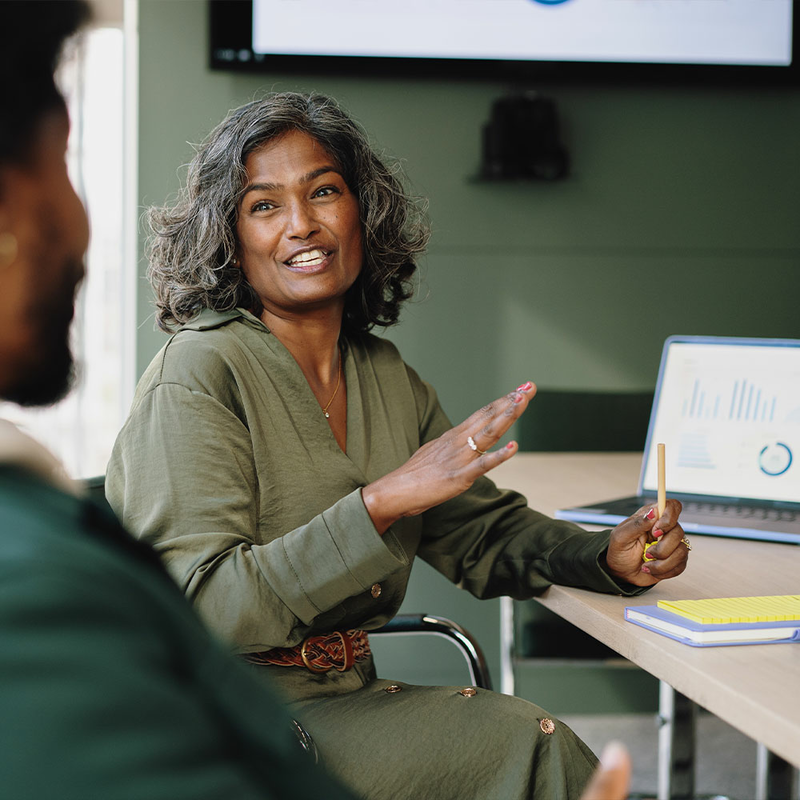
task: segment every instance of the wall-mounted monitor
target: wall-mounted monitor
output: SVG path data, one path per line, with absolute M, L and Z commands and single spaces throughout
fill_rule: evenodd
M 799 71 L 793 57 L 796 22 L 792 0 L 210 0 L 211 68 L 255 71 L 482 78 L 497 80 L 650 79 L 795 82 Z

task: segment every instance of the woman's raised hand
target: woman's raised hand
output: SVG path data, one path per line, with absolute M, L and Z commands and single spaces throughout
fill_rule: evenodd
M 481 476 L 513 456 L 519 447 L 513 441 L 498 450 L 490 450 L 525 410 L 536 389 L 532 382 L 526 382 L 514 391 L 498 399 L 474 413 L 466 420 L 417 450 L 405 464 L 362 489 L 364 503 L 379 533 L 383 534 L 394 522 L 403 517 L 417 515 L 464 492 Z

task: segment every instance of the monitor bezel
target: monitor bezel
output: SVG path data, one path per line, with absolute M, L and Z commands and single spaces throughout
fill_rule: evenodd
M 772 66 L 579 61 L 511 61 L 492 59 L 444 59 L 397 57 L 258 55 L 252 51 L 252 0 L 208 0 L 209 41 L 208 46 L 209 66 L 210 70 L 254 74 L 333 75 L 345 77 L 369 76 L 392 79 L 490 81 L 522 86 L 549 84 L 654 84 L 736 86 L 757 85 L 800 86 L 800 68 L 796 54 L 799 31 L 798 16 L 793 0 L 792 28 L 793 58 L 790 66 Z M 237 54 L 232 60 L 219 56 L 222 49 Z

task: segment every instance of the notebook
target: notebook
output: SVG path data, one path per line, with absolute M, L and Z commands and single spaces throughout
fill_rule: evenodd
M 752 339 L 725 337 L 671 336 L 664 345 L 636 495 L 556 511 L 557 518 L 612 527 L 657 498 L 657 442 L 666 443 L 666 495 L 682 501 L 681 526 L 688 533 L 748 538 L 800 544 L 800 340 Z
M 800 595 L 718 598 L 701 600 L 659 601 L 657 605 L 626 607 L 625 616 L 628 621 L 687 644 L 700 647 L 712 646 L 790 642 L 800 641 Z

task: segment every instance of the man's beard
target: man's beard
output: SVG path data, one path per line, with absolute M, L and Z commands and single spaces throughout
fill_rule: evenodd
M 20 377 L 14 386 L 4 393 L 6 400 L 28 407 L 52 405 L 60 401 L 71 391 L 76 381 L 75 363 L 68 342 L 68 336 L 64 336 L 62 341 L 50 341 L 51 348 L 48 354 L 48 361 L 37 369 L 33 362 L 30 363 L 30 371 Z
M 41 297 L 30 313 L 34 315 L 39 325 L 36 345 L 30 353 L 25 354 L 24 361 L 13 384 L 3 392 L 4 399 L 26 407 L 51 405 L 63 399 L 74 386 L 76 379 L 76 366 L 70 347 L 69 332 L 74 312 L 75 276 L 83 274 L 83 267 L 79 264 L 72 264 L 62 272 L 63 280 L 56 286 L 42 287 L 49 295 Z

